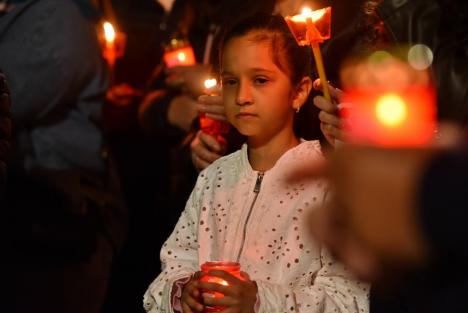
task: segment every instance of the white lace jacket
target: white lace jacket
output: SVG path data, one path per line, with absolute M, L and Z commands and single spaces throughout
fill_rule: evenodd
M 144 297 L 144 307 L 149 312 L 173 312 L 171 305 L 171 290 L 174 282 L 199 270 L 201 264 L 208 260 L 240 261 L 242 271 L 247 272 L 258 285 L 259 313 L 282 312 L 368 312 L 368 286 L 355 280 L 345 271 L 344 266 L 333 260 L 319 244 L 309 237 L 306 224 L 307 212 L 321 205 L 326 187 L 325 181 L 309 179 L 292 183 L 287 179 L 294 166 L 322 158 L 319 142 L 315 141 L 306 141 L 285 153 L 272 169 L 263 174 L 253 170 L 249 164 L 246 144 L 242 149 L 215 162 L 201 173 L 175 229 L 161 250 L 162 272 L 150 286 Z

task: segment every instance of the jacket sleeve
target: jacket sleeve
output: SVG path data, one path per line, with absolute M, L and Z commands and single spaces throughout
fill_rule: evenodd
M 172 234 L 164 244 L 160 253 L 162 267 L 162 271 L 149 287 L 144 296 L 144 307 L 146 311 L 152 313 L 173 312 L 172 305 L 172 289 L 173 285 L 177 280 L 191 276 L 195 272 L 199 270 L 198 261 L 198 244 L 197 239 L 198 219 L 200 192 L 200 181 L 198 181 L 174 230 Z
M 335 261 L 326 250 L 322 250 L 321 258 L 322 266 L 319 271 L 308 271 L 306 275 L 294 286 L 289 286 L 274 284 L 262 281 L 256 281 L 258 288 L 258 296 L 260 303 L 258 313 L 285 312 L 300 312 L 309 313 L 336 312 L 365 313 L 369 312 L 369 286 L 352 278 L 341 263 Z

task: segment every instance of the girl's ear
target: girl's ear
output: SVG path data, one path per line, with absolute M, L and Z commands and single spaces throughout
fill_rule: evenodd
M 310 77 L 304 77 L 298 85 L 297 84 L 295 95 L 292 102 L 292 107 L 297 113 L 304 104 L 308 98 L 313 86 L 313 83 Z

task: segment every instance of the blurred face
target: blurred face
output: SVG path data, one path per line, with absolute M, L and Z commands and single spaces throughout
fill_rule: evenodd
M 223 87 L 223 99 L 228 120 L 241 134 L 249 137 L 270 138 L 285 130 L 289 127 L 292 133 L 292 125 L 294 113 L 293 102 L 295 91 L 287 74 L 282 71 L 273 61 L 270 41 L 254 42 L 255 32 L 231 39 L 224 48 L 222 77 Z

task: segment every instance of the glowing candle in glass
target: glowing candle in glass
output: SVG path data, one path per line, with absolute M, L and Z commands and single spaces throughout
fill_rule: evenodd
M 319 44 L 331 37 L 331 6 L 323 9 L 314 11 L 309 8 L 304 8 L 301 14 L 293 16 L 289 16 L 285 18 L 286 21 L 298 44 L 302 46 L 310 45 L 314 56 L 318 74 L 322 84 L 324 97 L 329 101 L 331 101 L 331 99 L 328 88 L 328 83 Z
M 217 270 L 224 271 L 240 279 L 243 279 L 240 273 L 240 263 L 236 262 L 231 262 L 216 261 L 212 262 L 207 262 L 201 265 L 201 271 L 206 274 L 210 271 Z M 229 286 L 228 282 L 218 277 L 204 275 L 200 281 L 220 284 L 225 286 Z M 202 295 L 210 297 L 219 298 L 225 297 L 221 293 L 205 290 L 204 290 Z M 211 307 L 209 306 L 205 306 L 204 312 L 218 312 L 222 311 L 226 308 L 222 306 Z
M 200 129 L 204 132 L 216 138 L 219 143 L 225 143 L 224 139 L 221 135 L 228 133 L 230 129 L 230 125 L 224 122 L 215 120 L 208 117 L 203 113 L 199 117 Z M 205 94 L 212 96 L 216 96 L 217 94 L 218 84 L 215 78 L 205 80 L 204 84 L 205 88 Z
M 196 61 L 193 49 L 189 43 L 185 40 L 176 39 L 172 39 L 169 44 L 165 47 L 164 60 L 166 67 L 170 68 L 177 66 L 186 66 L 195 65 Z

